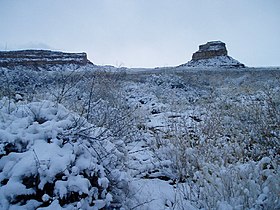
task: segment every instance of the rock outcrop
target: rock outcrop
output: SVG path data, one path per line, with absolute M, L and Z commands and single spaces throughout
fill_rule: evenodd
M 195 52 L 192 57 L 192 60 L 196 60 L 207 59 L 213 58 L 219 56 L 227 56 L 227 51 L 225 43 L 218 41 L 214 41 L 212 42 L 207 42 L 206 44 L 202 45 L 199 46 L 199 51 Z
M 245 67 L 245 65 L 236 60 L 229 56 L 226 47 L 225 43 L 224 43 L 220 41 L 212 41 L 210 42 L 205 43 L 207 44 L 201 45 L 199 46 L 199 50 L 193 54 L 192 59 L 192 60 L 185 64 L 184 64 L 180 66 L 193 67 L 235 67 L 240 68 Z
M 19 51 L 0 51 L 0 66 L 5 67 L 24 65 L 25 66 L 34 66 L 55 65 L 59 65 L 74 64 L 81 65 L 92 64 L 87 58 L 87 54 L 85 53 L 67 53 L 55 51 L 43 50 L 23 50 Z

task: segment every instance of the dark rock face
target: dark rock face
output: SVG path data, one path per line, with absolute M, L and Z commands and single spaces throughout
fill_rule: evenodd
M 199 47 L 199 51 L 195 52 L 192 57 L 192 60 L 208 59 L 211 58 L 218 56 L 227 56 L 227 51 L 225 43 L 218 41 L 214 41 L 210 42 L 205 43 L 207 44 L 201 45 Z
M 26 66 L 32 66 L 53 65 L 76 64 L 81 65 L 85 65 L 91 62 L 87 59 L 87 57 L 86 53 L 67 53 L 54 51 L 44 50 L 22 50 L 20 51 L 0 51 L 0 66 L 4 67 L 11 66 L 23 65 Z

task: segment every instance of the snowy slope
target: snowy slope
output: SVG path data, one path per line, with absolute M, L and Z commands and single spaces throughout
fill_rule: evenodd
M 234 68 L 239 67 L 243 67 L 245 66 L 238 61 L 229 56 L 217 56 L 217 57 L 206 59 L 196 60 L 192 60 L 185 64 L 178 66 L 181 67 L 229 67 Z

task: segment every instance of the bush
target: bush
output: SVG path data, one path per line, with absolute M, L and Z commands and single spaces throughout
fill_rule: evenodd
M 108 191 L 109 181 L 106 177 L 106 172 L 101 161 L 106 161 L 106 158 L 99 160 L 98 155 L 105 153 L 100 150 L 107 145 L 105 141 L 101 147 L 88 140 L 94 138 L 94 132 L 87 132 L 87 136 L 78 135 L 81 130 L 91 127 L 86 121 L 71 113 L 62 106 L 48 101 L 42 102 L 34 102 L 26 104 L 12 103 L 10 113 L 5 110 L 5 106 L 1 106 L 1 123 L 0 127 L 1 139 L 0 182 L 1 182 L 0 197 L 0 203 L 1 209 L 30 209 L 50 207 L 67 207 L 67 209 L 72 209 L 76 208 L 88 209 L 92 208 L 101 209 L 108 207 L 113 198 Z M 78 120 L 84 123 L 77 128 Z M 5 102 L 2 99 L 1 105 Z

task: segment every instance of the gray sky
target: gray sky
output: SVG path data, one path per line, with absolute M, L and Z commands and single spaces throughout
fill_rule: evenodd
M 280 66 L 280 0 L 139 0 L 0 0 L 0 50 L 29 49 L 27 48 L 60 50 L 71 52 L 87 52 L 89 58 L 93 63 L 103 65 L 108 64 L 117 66 L 138 67 L 172 66 L 185 63 L 191 59 L 192 53 L 198 50 L 198 45 L 211 40 L 220 40 L 225 42 L 230 56 L 249 66 Z

